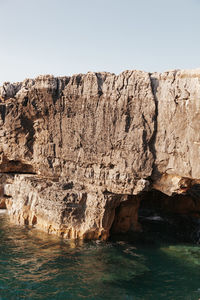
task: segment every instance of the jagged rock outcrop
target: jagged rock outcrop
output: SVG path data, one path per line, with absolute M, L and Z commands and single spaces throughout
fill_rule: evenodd
M 200 144 L 200 70 L 194 71 L 175 71 L 151 74 L 140 71 L 126 71 L 118 75 L 107 73 L 90 73 L 58 78 L 51 76 L 40 76 L 35 79 L 28 79 L 21 83 L 12 84 L 6 83 L 0 89 L 0 170 L 2 174 L 1 188 L 9 213 L 14 221 L 21 224 L 33 225 L 46 231 L 70 238 L 108 238 L 111 226 L 114 231 L 140 230 L 137 215 L 141 193 L 155 188 L 168 195 L 175 193 L 183 193 L 194 185 L 200 183 L 200 169 L 198 165 Z

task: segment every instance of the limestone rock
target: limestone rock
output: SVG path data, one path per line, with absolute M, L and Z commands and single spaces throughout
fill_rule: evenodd
M 195 70 L 191 71 L 173 71 L 160 74 L 156 73 L 151 75 L 157 108 L 156 132 L 155 147 L 155 166 L 156 170 L 155 174 L 166 177 L 169 173 L 170 178 L 175 177 L 191 179 L 200 179 L 200 173 L 199 161 L 200 153 L 200 74 L 200 70 Z M 161 191 L 166 192 L 165 188 Z M 174 187 L 174 191 L 176 191 L 176 187 Z M 173 192 L 173 187 L 171 192 Z
M 140 200 L 140 194 L 153 188 L 159 190 L 168 195 L 184 193 L 194 185 L 200 182 L 199 156 L 200 152 L 200 70 L 193 71 L 175 71 L 151 74 L 140 71 L 126 71 L 118 75 L 104 72 L 80 74 L 69 77 L 40 76 L 35 79 L 27 79 L 23 82 L 14 84 L 6 83 L 0 89 L 0 172 L 4 178 L 0 181 L 2 197 L 5 201 L 11 218 L 17 223 L 35 226 L 48 232 L 71 238 L 99 238 L 106 239 L 112 226 L 117 231 L 140 230 L 137 220 L 137 212 Z
M 15 175 L 14 182 L 4 185 L 4 194 L 6 197 L 6 205 L 11 219 L 16 223 L 23 225 L 32 225 L 49 233 L 53 233 L 66 238 L 78 238 L 95 239 L 99 238 L 103 239 L 107 239 L 114 217 L 114 213 L 112 220 L 111 215 L 115 208 L 120 202 L 121 195 L 104 194 L 96 191 L 86 192 L 80 184 L 74 184 L 71 182 L 66 183 L 60 182 L 54 182 L 45 178 L 40 178 L 34 175 Z

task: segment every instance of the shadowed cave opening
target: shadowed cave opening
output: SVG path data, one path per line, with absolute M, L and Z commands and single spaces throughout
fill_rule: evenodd
M 115 210 L 115 216 L 110 231 L 110 240 L 122 240 L 152 244 L 163 242 L 184 242 L 200 244 L 200 185 L 195 185 L 186 194 L 175 194 L 171 196 L 168 196 L 159 191 L 155 190 L 149 191 L 136 196 L 130 195 L 128 196 L 126 201 L 121 202 L 119 206 Z

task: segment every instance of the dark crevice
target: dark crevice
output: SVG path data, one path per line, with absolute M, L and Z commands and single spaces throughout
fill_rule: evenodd
M 154 124 L 154 128 L 152 136 L 150 139 L 149 144 L 149 148 L 153 156 L 152 174 L 158 172 L 155 164 L 156 156 L 156 150 L 155 148 L 156 138 L 158 127 L 158 102 L 157 95 L 156 95 L 159 84 L 159 80 L 156 78 L 151 75 L 153 74 L 149 74 L 151 86 L 151 88 L 154 100 L 155 106 L 155 113 L 153 119 Z
M 4 105 L 0 105 L 0 112 L 1 118 L 4 124 L 5 120 L 6 110 L 6 106 Z
M 130 104 L 131 106 L 132 97 L 128 97 L 127 102 L 127 108 L 125 114 L 126 118 L 125 119 L 125 131 L 127 134 L 130 128 L 132 119 L 131 115 Z
M 65 184 L 63 184 L 62 189 L 65 190 L 72 189 L 74 187 L 74 183 L 73 182 L 69 182 Z
M 143 130 L 142 138 L 143 142 L 143 147 L 145 153 L 147 150 L 147 131 L 145 130 Z
M 102 88 L 103 84 L 103 82 L 102 75 L 100 73 L 96 73 L 97 80 L 98 90 L 98 95 L 100 98 L 103 94 Z
M 30 175 L 28 174 L 33 175 L 37 175 L 37 173 L 33 172 L 28 172 L 24 171 L 20 170 L 22 171 L 11 171 L 7 172 L 1 171 L 0 173 L 3 174 L 15 174 L 16 175 L 25 174 Z
M 53 89 L 52 95 L 53 103 L 55 104 L 59 98 L 60 95 L 59 90 L 59 82 L 58 78 L 55 78 L 56 82 L 56 86 L 58 87 L 54 90 Z
M 128 106 L 127 109 L 125 113 L 126 117 L 125 122 L 125 132 L 128 133 L 130 127 L 131 121 L 130 110 Z
M 76 76 L 75 79 L 77 86 L 78 87 L 81 85 L 82 77 L 80 74 Z
M 34 127 L 33 120 L 32 120 L 27 117 L 23 115 L 21 115 L 20 118 L 21 124 L 26 134 L 27 132 L 28 134 L 27 140 L 26 144 L 30 152 L 33 153 L 33 149 L 34 139 L 35 131 Z
M 20 165 L 15 166 L 10 164 L 8 164 L 6 170 L 2 170 L 1 168 L 0 173 L 3 174 L 24 174 L 37 175 L 37 173 L 33 170 L 32 166 L 28 165 L 22 165 L 18 166 Z
M 8 199 L 12 198 L 13 197 L 5 194 L 4 193 L 3 198 Z
M 28 97 L 24 97 L 24 99 L 22 103 L 22 106 L 26 107 L 27 105 L 29 100 Z
M 50 168 L 53 169 L 52 157 L 47 157 L 47 161 Z
M 16 160 L 4 160 L 2 164 L 0 166 L 0 173 L 9 174 L 36 174 L 32 165 L 24 163 L 20 161 Z
M 187 190 L 186 194 L 190 196 L 194 199 L 194 201 L 196 204 L 197 206 L 198 202 L 199 200 L 200 202 L 200 184 L 193 184 L 195 185 L 191 186 L 191 188 Z

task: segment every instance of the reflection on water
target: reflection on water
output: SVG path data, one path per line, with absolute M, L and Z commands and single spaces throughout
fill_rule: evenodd
M 161 248 L 162 250 L 163 251 L 170 256 L 175 257 L 178 261 L 183 262 L 189 266 L 196 265 L 196 266 L 200 266 L 200 248 L 199 246 L 183 245 L 174 245 L 170 246 Z
M 198 246 L 175 246 L 171 245 L 146 247 L 139 245 L 132 245 L 126 242 L 91 242 L 87 243 L 71 241 L 64 241 L 56 237 L 48 235 L 37 230 L 11 225 L 8 221 L 6 214 L 0 213 L 0 299 L 78 299 L 174 299 L 200 299 L 200 285 L 199 281 L 200 275 L 199 264 L 193 261 L 199 261 L 200 255 L 200 250 Z

